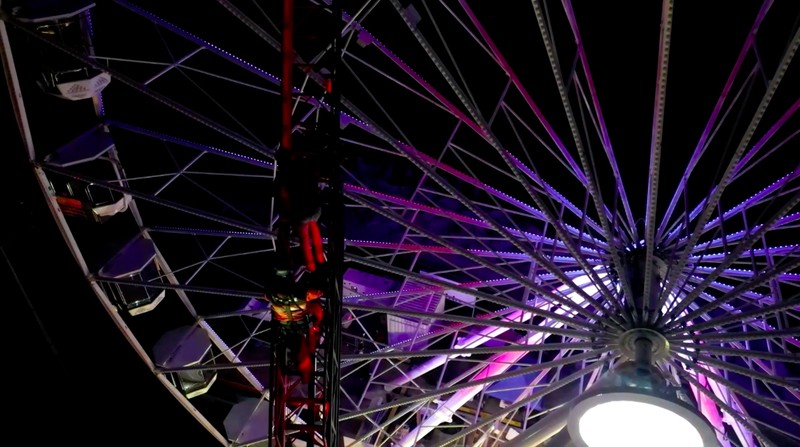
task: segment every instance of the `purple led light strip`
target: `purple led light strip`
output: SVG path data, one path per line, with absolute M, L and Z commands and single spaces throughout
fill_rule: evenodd
M 662 239 L 667 224 L 677 204 L 683 190 L 687 184 L 689 175 L 701 157 L 705 148 L 707 140 L 710 138 L 712 127 L 722 109 L 723 104 L 742 65 L 748 52 L 753 45 L 755 41 L 756 32 L 764 19 L 772 3 L 772 0 L 767 0 L 763 4 L 756 19 L 740 52 L 733 68 L 720 95 L 698 143 L 687 167 L 666 210 L 662 222 L 657 231 L 657 240 Z
M 398 447 L 409 447 L 415 444 L 417 440 L 423 437 L 442 423 L 451 418 L 455 411 L 488 386 L 484 384 L 459 390 L 442 404 L 421 423 L 398 442 Z M 526 351 L 502 353 L 492 357 L 491 362 L 469 380 L 474 381 L 494 376 L 505 372 L 525 355 Z M 449 359 L 457 356 L 442 355 L 433 358 L 387 385 L 387 389 L 392 389 L 405 383 L 442 365 Z M 480 346 L 492 337 L 496 337 L 508 330 L 507 328 L 490 328 L 485 329 L 461 342 L 457 347 L 468 348 Z M 544 341 L 546 334 L 540 332 L 524 337 L 523 344 L 538 344 Z M 516 311 L 507 318 L 512 321 L 528 321 L 532 315 L 528 312 Z M 546 319 L 539 324 L 545 327 L 561 327 L 564 323 Z M 575 281 L 587 289 L 592 289 L 597 293 L 596 287 L 587 284 L 589 277 L 583 274 L 584 281 Z M 585 306 L 585 302 L 574 292 L 569 296 L 578 306 Z M 559 314 L 566 315 L 572 313 L 560 307 L 554 311 Z M 569 288 L 561 286 L 553 292 L 566 292 Z M 540 304 L 539 306 L 551 306 L 548 304 Z
M 375 191 L 362 187 L 350 184 L 344 184 L 345 195 L 356 194 L 361 196 L 372 197 L 380 200 L 402 206 L 408 209 L 423 211 L 438 216 L 486 229 L 494 229 L 489 224 L 479 219 L 448 211 L 441 208 L 421 204 L 399 197 Z M 563 242 L 525 232 L 515 228 L 503 227 L 511 234 L 526 239 L 540 242 L 566 249 Z M 506 199 L 541 220 L 545 220 L 545 216 L 536 209 L 503 194 Z M 596 255 L 599 251 L 597 246 L 604 247 L 600 240 L 594 239 L 584 233 L 582 241 L 595 245 L 595 247 L 580 247 L 582 251 L 587 251 Z M 476 185 L 480 184 L 477 180 L 473 179 Z M 577 233 L 577 229 L 569 228 L 571 230 Z M 484 184 L 482 188 L 490 188 Z
M 599 126 L 602 144 L 609 161 L 614 174 L 619 195 L 628 220 L 628 224 L 636 240 L 640 239 L 636 233 L 636 225 L 630 207 L 627 195 L 614 153 L 604 118 L 602 113 L 593 77 L 589 68 L 587 57 L 572 5 L 570 0 L 565 0 L 563 3 L 567 17 L 573 32 L 577 47 L 578 56 L 582 63 L 582 65 Z
M 737 164 L 734 170 L 733 180 L 744 169 L 746 162 L 750 161 L 756 154 L 766 143 L 800 107 L 800 98 L 794 104 L 769 130 Z M 782 188 L 792 180 L 797 177 L 800 167 L 796 167 L 792 173 L 781 178 L 764 190 L 776 191 Z M 664 241 L 667 243 L 671 242 L 684 228 L 684 223 L 678 222 L 675 228 L 668 233 Z M 704 203 L 700 203 L 689 213 L 689 221 L 693 220 L 702 210 Z M 707 231 L 719 223 L 719 219 L 715 218 L 704 225 L 703 232 Z M 662 226 L 666 225 L 669 215 L 665 215 Z M 683 177 L 682 184 L 689 180 L 687 177 Z M 716 187 L 709 193 L 712 194 L 716 191 Z M 722 215 L 727 215 L 727 212 Z
M 372 43 L 391 60 L 427 91 L 439 100 L 446 109 L 480 136 L 485 138 L 485 134 L 477 123 L 470 117 L 459 109 L 428 83 L 401 59 L 382 44 L 373 36 L 355 21 L 353 26 L 361 32 L 359 39 L 367 43 Z M 556 135 L 543 116 L 539 116 L 551 137 L 557 144 L 565 156 L 570 160 L 570 164 L 574 170 L 578 167 Z M 539 185 L 549 191 L 554 191 L 552 187 L 545 183 L 526 166 L 521 161 L 514 159 L 516 165 L 524 168 L 526 174 Z M 572 203 L 566 202 L 570 210 L 580 217 L 582 213 Z M 577 170 L 575 174 L 578 179 L 585 184 L 586 180 L 581 171 Z M 602 234 L 602 230 L 598 224 L 590 220 L 588 224 Z M 524 90 L 523 93 L 530 102 L 532 108 L 539 110 Z M 508 68 L 507 73 L 510 77 L 517 78 Z M 503 151 L 509 156 L 508 151 Z M 346 14 L 342 15 L 347 18 Z

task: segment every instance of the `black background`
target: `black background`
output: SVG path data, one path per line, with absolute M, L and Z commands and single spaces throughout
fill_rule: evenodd
M 218 442 L 175 400 L 141 361 L 108 316 L 82 275 L 56 225 L 26 159 L 6 88 L 0 94 L 0 210 L 0 233 L 2 248 L 0 259 L 0 293 L 4 306 L 2 310 L 7 348 L 3 370 L 5 430 L 1 444 L 42 446 L 54 443 L 90 446 L 219 446 Z

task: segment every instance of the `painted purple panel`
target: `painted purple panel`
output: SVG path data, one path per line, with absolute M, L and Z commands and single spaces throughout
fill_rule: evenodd
M 101 124 L 84 133 L 60 148 L 45 159 L 48 163 L 62 167 L 64 167 L 93 160 L 99 157 L 113 147 L 114 142 L 111 136 Z
M 115 278 L 120 278 L 129 276 L 139 272 L 150 262 L 155 258 L 156 252 L 156 247 L 152 240 L 139 236 L 124 247 L 100 270 L 99 275 L 104 277 Z
M 155 363 L 162 367 L 169 368 L 188 366 L 201 361 L 206 352 L 210 349 L 211 343 L 208 335 L 203 328 L 196 326 L 184 326 L 167 332 L 162 336 L 153 348 L 153 354 Z

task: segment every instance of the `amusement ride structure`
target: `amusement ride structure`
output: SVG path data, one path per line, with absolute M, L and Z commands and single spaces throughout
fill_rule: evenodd
M 222 445 L 355 447 L 534 446 L 786 447 L 800 445 L 800 64 L 800 4 L 792 1 L 698 2 L 671 0 L 625 4 L 561 1 L 501 2 L 454 0 L 323 0 L 158 2 L 149 0 L 4 0 L 0 5 L 0 47 L 16 120 L 29 162 L 66 244 L 100 302 L 139 357 L 176 400 Z

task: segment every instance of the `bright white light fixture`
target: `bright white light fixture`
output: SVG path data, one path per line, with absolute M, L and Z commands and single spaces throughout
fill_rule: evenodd
M 701 447 L 718 445 L 712 430 L 709 439 L 705 440 L 703 434 L 709 432 L 703 418 L 682 405 L 662 399 L 643 394 L 618 392 L 597 395 L 582 401 L 573 408 L 578 435 L 572 439 L 580 439 L 587 447 L 640 447 L 644 445 L 651 447 Z
M 627 362 L 611 371 L 593 387 L 581 396 L 573 405 L 570 411 L 567 426 L 571 439 L 580 447 L 715 447 L 719 445 L 713 428 L 681 393 L 680 389 L 670 386 L 657 368 L 638 365 L 634 362 Z

